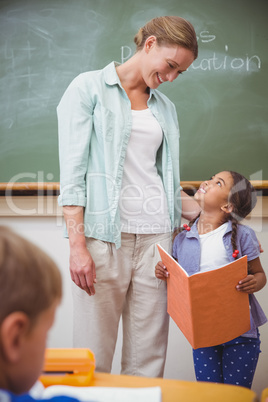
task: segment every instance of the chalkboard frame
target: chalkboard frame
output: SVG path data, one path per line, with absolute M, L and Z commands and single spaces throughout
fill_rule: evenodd
M 9 182 L 11 183 L 0 183 L 0 196 L 34 196 L 38 195 L 43 196 L 58 196 L 60 192 L 60 183 L 56 182 L 48 182 L 44 183 L 40 182 L 29 182 L 15 183 Z M 260 196 L 268 196 L 268 180 L 263 181 L 261 180 L 252 180 L 251 183 Z M 199 187 L 202 181 L 182 181 L 181 185 L 183 189 L 187 194 L 192 196 Z

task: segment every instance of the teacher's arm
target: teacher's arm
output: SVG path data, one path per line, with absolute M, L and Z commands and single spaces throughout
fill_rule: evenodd
M 93 123 L 93 102 L 87 89 L 87 83 L 84 75 L 80 75 L 74 79 L 66 90 L 57 108 L 58 124 L 60 167 L 60 188 L 59 205 L 63 207 L 63 211 L 68 233 L 70 246 L 70 271 L 71 277 L 74 283 L 90 295 L 95 295 L 94 283 L 96 282 L 95 264 L 87 248 L 84 230 L 84 210 L 87 200 L 86 178 L 92 129 Z
M 90 295 L 94 295 L 95 293 L 94 283 L 96 283 L 96 274 L 94 262 L 87 248 L 84 232 L 84 208 L 80 206 L 63 206 L 63 212 L 69 237 L 70 251 L 70 272 L 73 282 L 79 287 Z
M 182 190 L 181 191 L 182 213 L 182 217 L 189 221 L 197 217 L 201 211 L 201 209 L 199 205 L 195 200 L 194 198 L 190 196 Z

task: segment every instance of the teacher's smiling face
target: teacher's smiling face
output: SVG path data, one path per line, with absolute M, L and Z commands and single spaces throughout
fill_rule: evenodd
M 155 90 L 158 86 L 167 81 L 172 82 L 181 74 L 187 70 L 194 60 L 194 56 L 191 50 L 175 45 L 158 45 L 155 37 L 151 35 L 146 41 L 144 46 L 145 56 L 144 62 L 142 66 L 142 70 L 143 78 L 147 86 Z

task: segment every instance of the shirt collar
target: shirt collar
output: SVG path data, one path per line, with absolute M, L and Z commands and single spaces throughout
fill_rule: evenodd
M 107 85 L 113 86 L 114 85 L 119 85 L 122 89 L 122 86 L 119 78 L 116 71 L 116 67 L 120 65 L 121 63 L 114 61 L 113 61 L 105 67 L 103 71 L 104 71 L 104 79 Z M 155 90 L 150 88 L 150 92 L 148 101 L 150 101 L 152 97 L 155 97 Z
M 104 79 L 107 85 L 114 85 L 118 84 L 121 88 L 121 83 L 118 76 L 116 71 L 116 67 L 120 65 L 120 63 L 113 61 L 104 68 Z
M 186 237 L 189 238 L 193 237 L 198 238 L 199 236 L 197 227 L 197 223 L 199 219 L 198 217 L 192 226 L 191 229 L 191 230 L 186 233 Z M 229 219 L 228 224 L 228 225 L 224 234 L 225 236 L 228 233 L 232 231 L 232 223 Z
M 199 236 L 197 227 L 197 223 L 199 219 L 198 217 L 192 226 L 191 225 L 191 230 L 187 231 L 186 236 L 188 238 L 193 238 L 191 237 L 198 238 Z
M 232 231 L 232 223 L 230 219 L 228 222 L 228 225 L 226 229 L 225 234 L 226 234 Z

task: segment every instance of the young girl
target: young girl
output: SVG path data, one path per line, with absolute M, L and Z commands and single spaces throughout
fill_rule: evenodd
M 258 327 L 268 321 L 265 315 L 253 294 L 263 288 L 266 283 L 266 276 L 261 265 L 259 257 L 260 249 L 255 233 L 250 227 L 238 223 L 249 214 L 256 204 L 256 193 L 248 180 L 236 172 L 224 171 L 215 175 L 209 180 L 202 183 L 194 197 L 201 207 L 201 212 L 197 218 L 185 225 L 183 231 L 179 230 L 174 234 L 173 257 L 183 266 L 190 276 L 199 271 L 203 271 L 217 268 L 245 255 L 248 257 L 248 274 L 246 278 L 242 278 L 237 285 L 237 291 L 249 293 L 251 329 L 242 335 L 221 345 L 193 350 L 193 354 L 196 379 L 200 381 L 205 381 L 234 384 L 251 388 L 254 375 L 260 351 L 260 340 Z M 168 273 L 163 263 L 159 262 L 154 269 L 156 277 L 163 280 L 167 279 Z

